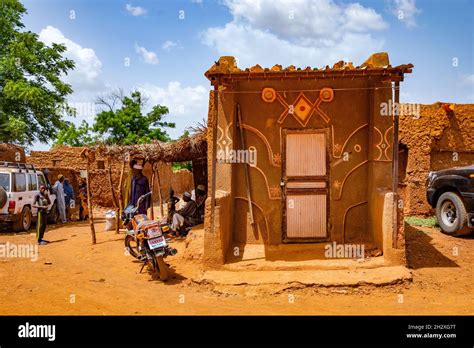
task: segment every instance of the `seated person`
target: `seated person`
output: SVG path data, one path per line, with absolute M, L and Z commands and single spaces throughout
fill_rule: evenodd
M 176 203 L 180 201 L 180 199 L 174 196 L 174 190 L 171 188 L 170 187 L 169 193 L 169 197 L 166 202 L 167 204 L 167 222 L 170 223 L 172 222 L 172 218 L 174 214 L 176 211 Z
M 198 185 L 196 191 L 196 196 L 195 200 L 197 205 L 198 213 L 198 217 L 201 222 L 204 220 L 205 208 L 205 203 L 207 196 L 206 191 L 204 185 Z
M 188 226 L 192 226 L 196 224 L 198 211 L 196 202 L 191 199 L 191 195 L 188 191 L 183 194 L 183 201 L 186 203 L 184 207 L 173 214 L 172 217 L 171 229 L 178 235 L 181 235 L 180 230 L 184 225 Z

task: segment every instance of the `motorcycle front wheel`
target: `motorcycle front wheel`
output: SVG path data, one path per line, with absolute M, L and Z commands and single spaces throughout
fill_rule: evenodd
M 136 258 L 139 259 L 138 244 L 134 237 L 130 235 L 126 235 L 124 243 L 126 248 L 130 254 L 131 255 Z

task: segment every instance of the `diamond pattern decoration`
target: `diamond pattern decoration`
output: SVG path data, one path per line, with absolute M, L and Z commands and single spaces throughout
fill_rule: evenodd
M 292 115 L 303 127 L 306 127 L 314 112 L 325 121 L 323 122 L 330 123 L 330 118 L 320 107 L 323 102 L 328 103 L 334 99 L 334 93 L 333 89 L 329 87 L 321 88 L 319 97 L 313 102 L 308 99 L 302 91 L 291 105 L 286 99 L 286 95 L 285 98 L 272 87 L 265 87 L 262 91 L 261 97 L 264 102 L 271 103 L 277 101 L 285 108 L 279 117 L 277 123 L 282 124 L 288 115 Z
M 305 95 L 301 93 L 297 98 L 294 105 L 293 110 L 294 116 L 296 116 L 297 121 L 301 123 L 305 127 L 307 123 L 311 117 L 311 116 L 314 111 L 314 109 L 312 103 L 307 99 Z

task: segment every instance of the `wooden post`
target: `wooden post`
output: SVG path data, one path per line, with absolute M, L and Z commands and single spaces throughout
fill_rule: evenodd
M 158 193 L 160 208 L 160 212 L 162 218 L 164 215 L 163 207 L 163 203 L 161 189 L 161 185 L 159 171 L 159 161 L 156 166 L 156 176 L 158 189 Z
M 394 84 L 395 89 L 394 92 L 394 106 L 397 113 L 393 112 L 393 122 L 394 120 L 393 129 L 393 140 L 392 147 L 393 145 L 392 162 L 392 171 L 393 181 L 392 185 L 393 195 L 393 226 L 392 245 L 395 250 L 398 246 L 398 166 L 399 158 L 398 154 L 399 148 L 399 122 L 400 110 L 399 105 L 400 87 L 400 83 L 397 79 Z
M 125 161 L 123 161 L 120 175 L 118 190 L 118 196 L 119 209 L 118 216 L 120 217 L 124 208 L 123 195 L 123 181 L 125 166 Z M 119 218 L 118 222 L 120 225 L 121 221 L 120 218 Z
M 251 194 L 250 183 L 248 168 L 248 163 L 243 163 L 244 167 L 245 180 L 246 184 L 246 189 L 250 219 L 250 224 L 251 224 L 254 229 L 255 227 L 255 222 L 253 213 L 252 202 Z M 241 115 L 240 104 L 237 103 L 236 107 L 237 119 L 238 127 L 240 131 L 241 148 L 245 151 L 246 147 L 243 128 Z
M 87 195 L 89 214 L 89 220 L 91 232 L 92 240 L 92 244 L 96 244 L 96 235 L 95 231 L 93 213 L 91 200 L 90 187 L 90 180 L 89 176 L 90 168 L 90 163 L 88 158 L 87 160 L 86 177 L 87 191 Z
M 219 91 L 218 88 L 219 80 L 214 82 L 213 101 L 214 112 L 212 120 L 212 130 L 211 128 L 212 136 L 212 148 L 211 159 L 212 163 L 211 184 L 211 204 L 210 227 L 210 232 L 213 233 L 215 232 L 215 226 L 216 216 L 215 218 L 216 210 L 215 206 L 216 198 L 216 180 L 217 172 L 216 174 L 217 158 L 217 136 L 218 116 L 219 100 L 218 95 Z
M 108 177 L 109 185 L 111 190 L 113 203 L 114 205 L 116 216 L 115 215 L 116 225 L 116 234 L 120 233 L 119 232 L 119 205 L 115 190 L 113 185 L 112 178 L 112 170 L 111 166 L 110 159 L 111 158 L 107 157 L 107 162 L 108 166 L 107 170 L 108 172 Z
M 152 170 L 151 185 L 150 192 L 151 190 L 150 201 L 150 216 L 151 220 L 154 220 L 153 201 L 154 184 L 155 178 L 155 174 L 154 165 L 155 163 L 151 161 L 150 163 L 151 165 Z

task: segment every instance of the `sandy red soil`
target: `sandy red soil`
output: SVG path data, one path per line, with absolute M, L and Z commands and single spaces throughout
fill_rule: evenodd
M 113 232 L 102 232 L 103 223 L 97 223 L 97 245 L 91 245 L 90 231 L 87 223 L 77 222 L 62 226 L 49 226 L 45 238 L 54 243 L 39 247 L 39 259 L 35 262 L 20 258 L 0 259 L 0 315 L 226 315 L 317 315 L 371 315 L 474 314 L 473 279 L 473 258 L 474 237 L 456 238 L 444 235 L 436 228 L 407 228 L 407 247 L 409 267 L 413 274 L 413 281 L 409 283 L 379 287 L 366 286 L 351 288 L 344 288 L 264 285 L 218 286 L 198 284 L 191 279 L 201 273 L 200 262 L 183 258 L 186 241 L 173 242 L 181 254 L 168 260 L 174 270 L 174 278 L 165 283 L 152 279 L 148 273 L 139 273 L 140 265 L 124 253 L 123 242 L 123 233 L 118 235 Z M 34 231 L 28 234 L 0 233 L 0 243 L 34 243 Z

